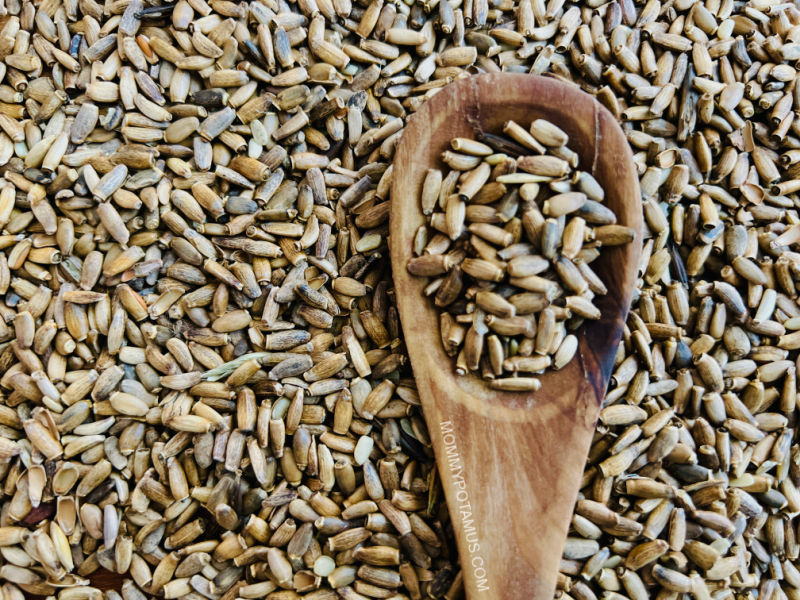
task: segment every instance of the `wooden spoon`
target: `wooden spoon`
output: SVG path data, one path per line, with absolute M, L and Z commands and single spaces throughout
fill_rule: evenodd
M 390 247 L 397 303 L 407 346 L 455 532 L 467 598 L 550 600 L 553 596 L 559 562 L 596 421 L 611 372 L 636 280 L 641 250 L 642 209 L 637 175 L 625 136 L 610 112 L 577 87 L 551 78 L 518 74 L 483 74 L 446 86 L 411 116 L 396 151 L 393 174 Z M 570 135 L 570 147 L 580 155 L 580 168 L 593 174 L 606 191 L 606 204 L 617 214 L 618 222 L 636 230 L 636 239 L 630 245 L 607 248 L 592 265 L 609 289 L 608 295 L 593 300 L 602 312 L 602 319 L 588 323 L 579 330 L 580 344 L 576 357 L 562 370 L 541 375 L 542 389 L 532 394 L 493 391 L 477 376 L 455 376 L 452 359 L 445 354 L 439 336 L 438 309 L 421 293 L 426 281 L 411 276 L 406 269 L 415 231 L 424 221 L 418 200 L 426 169 L 441 166 L 440 156 L 455 136 L 472 137 L 478 131 L 501 134 L 503 123 L 511 119 L 526 127 L 536 118 L 549 119 Z

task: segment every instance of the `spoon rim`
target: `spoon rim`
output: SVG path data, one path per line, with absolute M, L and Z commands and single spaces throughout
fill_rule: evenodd
M 450 83 L 422 105 L 409 119 L 395 153 L 390 214 L 390 250 L 399 314 L 408 341 L 415 338 L 421 321 L 435 328 L 435 347 L 407 345 L 415 377 L 430 378 L 440 393 L 459 401 L 466 397 L 483 399 L 470 403 L 472 410 L 502 421 L 521 421 L 532 407 L 547 410 L 547 386 L 555 379 L 581 379 L 589 382 L 598 403 L 602 402 L 611 372 L 614 355 L 611 351 L 619 342 L 635 286 L 642 240 L 641 194 L 631 151 L 623 132 L 609 111 L 592 97 L 575 86 L 547 76 L 501 73 L 476 75 Z M 622 270 L 622 289 L 609 287 L 609 294 L 598 298 L 618 297 L 613 315 L 601 308 L 601 321 L 583 325 L 574 332 L 579 338 L 579 348 L 574 359 L 559 371 L 548 369 L 543 375 L 531 375 L 540 379 L 543 388 L 535 392 L 509 392 L 491 389 L 484 379 L 472 373 L 456 375 L 453 359 L 445 354 L 438 334 L 440 309 L 421 293 L 427 279 L 411 276 L 406 269 L 407 260 L 412 256 L 411 238 L 418 225 L 426 222 L 417 201 L 425 170 L 442 165 L 437 153 L 443 148 L 420 147 L 420 142 L 432 142 L 440 129 L 455 130 L 461 135 L 475 134 L 489 118 L 497 120 L 496 110 L 521 110 L 530 113 L 523 126 L 555 110 L 590 114 L 591 123 L 578 123 L 585 130 L 581 143 L 591 139 L 592 155 L 589 160 L 581 151 L 580 168 L 593 174 L 612 159 L 602 157 L 604 150 L 614 150 L 622 184 L 612 187 L 604 186 L 607 200 L 621 195 L 625 198 L 612 202 L 625 207 L 623 214 L 617 214 L 618 223 L 632 227 L 637 233 L 629 249 L 621 251 L 628 257 Z M 603 325 L 609 328 L 592 345 L 587 338 L 587 333 Z M 481 88 L 495 91 L 511 89 L 502 99 L 482 95 Z M 407 166 L 420 167 L 416 173 L 403 173 Z M 544 105 L 548 97 L 562 106 Z M 608 252 L 614 252 L 618 247 L 605 249 L 598 261 Z M 604 353 L 597 353 L 596 343 L 606 348 Z M 579 139 L 570 135 L 570 146 Z M 563 127 L 564 123 L 554 120 L 555 124 Z M 420 394 L 424 404 L 426 394 Z

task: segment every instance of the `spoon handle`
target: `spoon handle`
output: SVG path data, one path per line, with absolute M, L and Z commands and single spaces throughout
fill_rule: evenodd
M 456 536 L 467 600 L 482 598 L 540 600 L 552 600 L 561 555 L 600 405 L 595 389 L 584 377 L 577 360 L 568 366 L 578 383 L 558 393 L 543 389 L 537 393 L 535 407 L 520 412 L 516 420 L 499 420 L 493 417 L 492 410 L 457 388 L 441 389 L 433 379 L 430 391 L 435 401 L 427 404 L 425 415 L 436 453 L 438 467 Z

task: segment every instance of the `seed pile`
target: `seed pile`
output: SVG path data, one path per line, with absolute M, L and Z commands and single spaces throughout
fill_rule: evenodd
M 457 598 L 461 587 L 458 565 L 395 312 L 386 245 L 392 155 L 406 116 L 449 81 L 477 70 L 549 73 L 595 94 L 623 123 L 639 169 L 647 228 L 642 275 L 587 468 L 556 592 L 563 599 L 799 598 L 797 394 L 800 152 L 799 13 L 794 4 L 762 0 L 568 1 L 561 0 L 285 1 L 186 0 L 160 5 L 133 0 L 44 0 L 38 3 L 5 0 L 0 6 L 0 366 L 1 587 L 4 600 L 40 594 L 69 599 L 214 598 Z M 102 567 L 123 574 L 120 592 L 99 592 L 87 579 Z
M 630 243 L 634 230 L 617 224 L 615 213 L 603 204 L 604 191 L 591 174 L 578 170 L 578 155 L 570 148 L 568 135 L 551 122 L 537 118 L 527 129 L 512 121 L 505 122 L 502 135 L 481 133 L 482 141 L 456 137 L 440 158 L 451 169 L 445 176 L 439 168 L 427 171 L 419 199 L 427 224 L 419 227 L 413 240 L 415 256 L 406 265 L 412 275 L 433 278 L 423 291 L 440 309 L 440 335 L 446 353 L 455 359 L 456 373 L 478 372 L 493 389 L 513 391 L 539 390 L 541 382 L 529 374 L 542 372 L 549 367 L 559 370 L 574 357 L 579 341 L 573 333 L 585 319 L 600 319 L 600 310 L 591 302 L 596 294 L 605 295 L 608 289 L 589 264 L 600 256 L 601 247 Z
M 794 6 L 761 2 L 648 2 L 639 10 L 627 2 L 612 3 L 578 28 L 571 56 L 599 97 L 624 122 L 641 176 L 646 239 L 640 270 L 643 280 L 626 328 L 588 464 L 561 567 L 559 595 L 578 599 L 674 597 L 690 595 L 696 599 L 742 597 L 797 598 L 800 594 L 798 525 L 800 448 L 797 444 L 798 276 L 798 133 L 795 112 L 800 106 L 795 51 L 800 14 Z

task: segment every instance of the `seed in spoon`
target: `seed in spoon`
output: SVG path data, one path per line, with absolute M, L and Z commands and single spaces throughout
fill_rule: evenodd
M 634 231 L 617 223 L 614 214 L 602 204 L 604 191 L 590 173 L 578 169 L 578 155 L 568 147 L 569 137 L 561 128 L 545 119 L 536 119 L 527 130 L 515 121 L 507 121 L 502 131 L 512 139 L 492 135 L 494 146 L 520 145 L 523 153 L 517 157 L 495 152 L 489 144 L 463 137 L 454 138 L 441 158 L 449 172 L 431 168 L 426 174 L 420 196 L 421 209 L 427 221 L 415 237 L 414 255 L 406 266 L 412 275 L 431 279 L 424 291 L 442 312 L 441 337 L 447 354 L 455 358 L 458 374 L 475 373 L 490 381 L 491 388 L 506 391 L 536 391 L 542 384 L 532 375 L 562 368 L 574 358 L 578 345 L 574 333 L 585 319 L 600 319 L 601 313 L 592 300 L 607 293 L 606 286 L 589 265 L 602 254 L 602 247 L 630 243 Z

